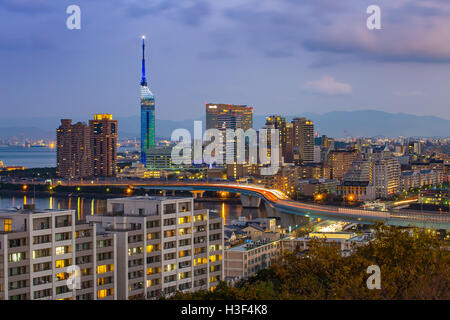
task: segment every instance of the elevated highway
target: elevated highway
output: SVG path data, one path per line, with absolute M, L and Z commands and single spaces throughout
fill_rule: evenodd
M 240 194 L 244 205 L 245 203 L 258 205 L 260 200 L 255 201 L 256 198 L 265 201 L 270 208 L 286 213 L 316 218 L 322 218 L 340 220 L 359 223 L 372 224 L 379 222 L 383 222 L 389 225 L 408 227 L 413 226 L 423 228 L 450 230 L 450 214 L 425 213 L 405 210 L 399 211 L 378 211 L 332 206 L 312 204 L 290 200 L 285 194 L 277 190 L 264 188 L 260 186 L 247 184 L 203 183 L 181 183 L 177 182 L 173 183 L 132 184 L 136 187 L 141 187 L 145 189 L 162 190 L 199 191 L 223 191 Z
M 408 227 L 413 226 L 423 228 L 450 230 L 450 214 L 440 214 L 428 212 L 423 212 L 403 210 L 395 210 L 381 211 L 322 205 L 300 202 L 291 200 L 283 193 L 277 190 L 265 188 L 259 185 L 215 182 L 211 183 L 205 182 L 172 182 L 152 181 L 132 180 L 122 181 L 117 179 L 106 181 L 85 181 L 81 182 L 77 181 L 65 182 L 61 185 L 74 186 L 121 186 L 126 187 L 141 188 L 149 190 L 182 191 L 187 191 L 196 194 L 206 191 L 223 191 L 240 194 L 243 205 L 249 207 L 259 207 L 261 201 L 265 202 L 269 208 L 285 213 L 309 217 L 339 220 L 357 223 L 372 224 L 379 222 L 383 222 L 389 225 Z

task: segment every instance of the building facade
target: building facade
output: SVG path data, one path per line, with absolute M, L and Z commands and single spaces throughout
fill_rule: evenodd
M 245 105 L 216 104 L 206 104 L 206 129 L 217 129 L 221 130 L 230 129 L 237 129 L 239 128 L 245 131 L 253 127 L 253 108 Z
M 312 121 L 305 118 L 294 118 L 292 121 L 293 129 L 292 127 L 293 133 L 292 142 L 293 144 L 294 162 L 299 164 L 302 163 L 310 163 L 314 162 L 314 125 Z
M 272 241 L 265 239 L 250 242 L 229 248 L 230 249 L 225 250 L 225 279 L 228 281 L 236 281 L 241 279 L 245 279 L 254 275 L 259 271 L 270 267 L 278 258 L 281 252 L 281 240 Z
M 388 153 L 383 152 L 378 160 L 375 161 L 374 168 L 374 185 L 376 189 L 376 194 L 377 198 L 388 198 L 395 194 L 399 192 L 401 187 L 401 167 L 397 159 Z
M 37 210 L 32 206 L 27 206 L 23 209 L 17 210 L 0 210 L 0 300 L 33 300 L 116 299 L 114 288 L 116 280 L 115 262 L 115 235 L 99 234 L 94 226 L 88 224 L 75 222 L 74 210 Z M 79 283 L 75 282 L 76 287 L 72 287 L 74 277 L 78 277 Z M 78 267 L 78 271 L 72 269 L 74 265 Z
M 89 127 L 84 123 L 79 122 L 73 125 L 71 119 L 62 119 L 60 125 L 57 130 L 57 176 L 67 179 L 77 179 L 92 176 L 90 142 L 90 134 Z
M 117 293 L 118 299 L 153 299 L 163 294 L 171 294 L 177 291 L 193 291 L 203 289 L 213 289 L 223 277 L 223 224 L 222 217 L 211 213 L 207 210 L 194 210 L 194 203 L 193 198 L 138 196 L 134 197 L 107 200 L 107 214 L 103 215 L 88 216 L 87 220 L 96 224 L 107 233 L 114 233 L 117 238 L 117 267 L 118 271 L 117 286 Z
M 291 147 L 288 147 L 288 142 L 292 142 L 291 136 L 288 132 L 288 129 L 286 121 L 284 117 L 277 115 L 272 115 L 268 117 L 267 116 L 265 125 L 273 129 L 278 130 L 279 136 L 279 147 L 283 162 L 290 162 L 290 157 Z
M 342 181 L 346 173 L 351 169 L 352 165 L 358 154 L 358 150 L 334 150 L 329 152 L 328 157 L 328 165 L 331 169 L 331 174 L 332 179 Z
M 117 120 L 113 120 L 111 114 L 94 114 L 94 120 L 89 120 L 91 156 L 92 175 L 106 177 L 116 176 L 117 170 L 117 147 L 118 129 Z

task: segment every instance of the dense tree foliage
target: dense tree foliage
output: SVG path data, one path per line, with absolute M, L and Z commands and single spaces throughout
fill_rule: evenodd
M 328 245 L 322 240 L 312 240 L 311 246 L 307 253 L 293 252 L 283 254 L 282 258 L 268 269 L 260 271 L 256 276 L 232 286 L 222 282 L 213 292 L 203 291 L 192 293 L 176 293 L 171 299 L 236 299 L 240 300 L 255 299 L 450 299 L 450 252 L 441 239 L 428 230 L 402 229 L 379 225 L 377 229 L 377 237 L 367 245 L 356 249 L 355 253 L 347 257 L 342 256 L 338 247 Z M 381 289 L 368 290 L 366 282 L 369 276 L 366 268 L 372 265 L 379 265 L 381 272 Z

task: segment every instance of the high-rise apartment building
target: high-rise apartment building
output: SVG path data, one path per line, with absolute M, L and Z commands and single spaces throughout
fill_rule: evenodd
M 221 130 L 230 129 L 234 130 L 239 128 L 245 131 L 253 127 L 253 108 L 245 105 L 216 104 L 215 104 L 206 104 L 206 129 L 213 129 L 213 128 Z
M 142 42 L 142 76 L 140 84 L 141 92 L 140 98 L 141 108 L 141 163 L 146 164 L 146 159 L 147 151 L 155 147 L 155 98 L 148 86 L 145 71 L 145 38 L 143 35 Z
M 89 120 L 90 139 L 91 149 L 91 158 L 92 172 L 93 176 L 99 176 L 106 177 L 115 176 L 117 172 L 117 139 L 118 135 L 117 130 L 117 120 L 113 120 L 111 114 L 94 114 L 94 120 Z
M 382 152 L 378 159 L 375 161 L 374 168 L 374 185 L 376 189 L 376 193 L 377 197 L 388 198 L 400 191 L 401 185 L 401 167 L 397 159 L 393 157 L 390 153 L 386 152 Z
M 280 147 L 279 145 L 281 155 L 284 162 L 288 162 L 290 154 L 289 153 L 291 148 L 288 146 L 288 142 L 293 139 L 290 139 L 291 135 L 289 134 L 286 119 L 283 117 L 275 115 L 272 115 L 266 118 L 266 127 L 278 130 L 279 134 L 279 141 Z
M 26 206 L 22 210 L 0 210 L 0 300 L 46 300 L 53 299 L 69 300 L 80 299 L 85 300 L 108 299 L 116 299 L 116 294 L 114 288 L 116 280 L 115 261 L 115 234 L 100 234 L 94 225 L 90 225 L 82 222 L 75 223 L 74 210 L 37 210 L 32 206 Z M 76 266 L 79 270 L 71 269 Z
M 284 162 L 287 163 L 293 163 L 294 158 L 293 149 L 293 124 L 288 122 L 287 124 L 286 122 L 286 146 L 284 152 L 283 150 Z
M 91 162 L 90 140 L 89 127 L 84 123 L 79 122 L 73 125 L 71 119 L 62 119 L 60 125 L 57 130 L 57 176 L 67 179 L 75 179 L 92 176 L 90 161 Z
M 293 128 L 293 136 L 292 143 L 293 141 L 294 162 L 299 163 L 310 163 L 314 162 L 314 125 L 312 121 L 307 119 L 303 117 L 304 118 L 295 118 L 292 120 Z
M 192 291 L 204 289 L 213 289 L 223 277 L 223 220 L 221 216 L 211 213 L 207 209 L 195 210 L 193 198 L 138 196 L 129 198 L 108 199 L 107 214 L 101 215 L 88 216 L 87 221 L 97 224 L 98 228 L 117 235 L 117 267 L 118 271 L 117 286 L 117 293 L 118 299 L 152 299 L 158 297 L 161 293 L 170 294 L 176 291 Z

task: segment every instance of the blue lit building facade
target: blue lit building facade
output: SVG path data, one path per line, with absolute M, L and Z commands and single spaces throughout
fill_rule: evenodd
M 145 73 L 145 37 L 143 37 L 142 42 L 142 78 L 140 83 L 141 91 L 140 99 L 141 105 L 141 163 L 146 164 L 146 151 L 155 147 L 155 100 L 153 95 L 148 86 Z

